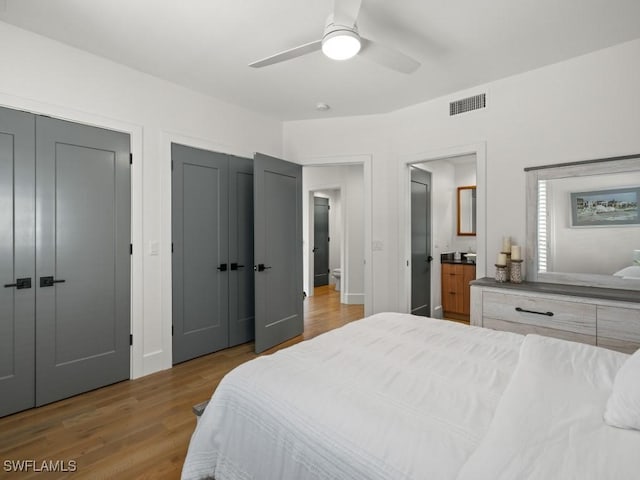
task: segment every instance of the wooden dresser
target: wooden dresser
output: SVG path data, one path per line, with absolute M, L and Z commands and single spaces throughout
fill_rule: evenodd
M 453 261 L 445 263 L 444 260 L 441 264 L 442 305 L 444 317 L 467 321 L 470 321 L 470 282 L 475 279 L 475 264 L 464 261 Z
M 471 282 L 471 324 L 499 330 L 510 331 L 523 334 L 533 333 L 600 346 L 628 353 L 632 353 L 640 347 L 640 291 L 590 287 L 531 282 L 525 282 L 521 284 L 499 283 L 488 277 Z

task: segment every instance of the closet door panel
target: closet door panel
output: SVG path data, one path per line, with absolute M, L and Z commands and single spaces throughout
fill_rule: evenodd
M 34 318 L 35 304 L 33 283 L 34 277 L 34 184 L 35 164 L 34 141 L 35 117 L 31 114 L 0 108 L 0 417 L 35 406 L 35 348 L 34 344 L 35 326 Z M 31 279 L 31 288 L 18 288 L 16 283 L 17 279 Z
M 230 220 L 229 235 L 229 259 L 231 263 L 229 281 L 229 347 L 253 340 L 255 335 L 254 326 L 255 305 L 254 298 L 254 289 L 253 252 L 254 246 L 253 211 L 253 163 L 250 159 L 231 157 L 229 161 L 229 202 Z
M 129 137 L 124 134 L 38 116 L 36 123 L 37 146 L 36 157 L 36 210 L 37 280 L 36 325 L 37 370 L 36 404 L 40 405 L 129 378 L 130 286 L 130 194 Z
M 302 166 L 257 153 L 254 158 L 254 246 L 257 269 L 255 283 L 256 292 L 255 349 L 257 354 L 302 333 L 304 326 L 303 319 L 302 226 Z
M 173 269 L 173 363 L 177 363 L 228 347 L 229 342 L 228 301 L 229 270 L 228 259 L 228 159 L 225 155 L 175 144 L 172 144 L 173 175 L 172 179 Z

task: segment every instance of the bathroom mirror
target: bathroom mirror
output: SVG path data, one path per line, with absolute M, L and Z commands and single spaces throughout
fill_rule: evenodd
M 476 185 L 473 186 L 466 186 L 458 187 L 457 192 L 457 236 L 476 236 Z
M 525 169 L 527 177 L 527 279 L 533 281 L 640 290 L 640 155 L 629 156 L 529 168 Z

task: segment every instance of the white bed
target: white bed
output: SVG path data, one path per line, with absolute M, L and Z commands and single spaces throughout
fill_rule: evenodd
M 495 479 L 640 478 L 640 431 L 619 429 L 603 424 L 602 415 L 616 373 L 628 355 L 563 341 L 470 327 L 451 322 L 386 312 L 369 317 L 268 356 L 260 357 L 237 368 L 222 380 L 200 420 L 192 437 L 182 474 L 183 479 L 249 480 L 364 479 Z

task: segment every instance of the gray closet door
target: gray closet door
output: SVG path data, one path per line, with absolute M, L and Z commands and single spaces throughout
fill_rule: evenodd
M 253 268 L 254 250 L 254 232 L 253 223 L 254 219 L 253 176 L 253 161 L 249 159 L 236 157 L 230 157 L 229 164 L 229 263 L 229 346 L 233 346 L 253 340 L 255 335 L 254 314 L 254 272 Z
M 228 212 L 228 155 L 221 154 L 172 143 L 173 174 L 172 179 L 172 225 L 173 247 L 172 266 L 173 288 L 173 362 L 177 363 L 228 347 L 229 338 L 229 317 Z
M 40 405 L 129 378 L 130 288 L 130 192 L 129 135 L 44 117 L 36 117 L 36 339 L 36 405 Z
M 302 226 L 302 166 L 256 153 L 254 157 L 254 224 L 255 234 L 254 243 L 256 268 L 255 283 L 256 294 L 255 341 L 255 352 L 260 352 L 302 333 L 304 328 L 303 319 Z
M 314 197 L 314 245 L 313 249 L 314 255 L 314 286 L 321 286 L 329 284 L 329 199 L 320 197 Z
M 0 108 L 0 417 L 35 406 L 35 327 L 34 320 L 35 310 L 34 285 L 34 188 L 35 162 L 34 143 L 35 117 L 31 114 Z M 32 283 L 29 289 L 26 278 Z
M 411 172 L 411 267 L 412 271 L 411 282 L 411 313 L 415 315 L 430 316 L 431 264 L 432 259 L 431 255 L 430 212 L 430 191 L 431 173 L 412 167 Z

